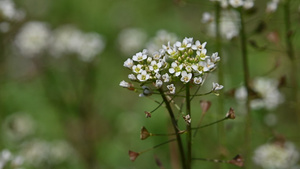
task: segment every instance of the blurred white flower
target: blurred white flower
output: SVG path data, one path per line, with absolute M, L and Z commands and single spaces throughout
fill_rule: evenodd
M 131 55 L 142 49 L 145 45 L 147 39 L 147 35 L 143 30 L 136 28 L 129 28 L 121 31 L 118 36 L 118 45 L 121 52 L 125 55 Z
M 266 12 L 268 13 L 272 13 L 276 11 L 278 6 L 279 0 L 271 0 L 271 1 L 267 3 Z
M 38 168 L 42 168 L 46 165 L 50 166 L 54 166 L 63 162 L 65 162 L 70 159 L 70 160 L 76 156 L 76 155 L 75 151 L 69 143 L 63 140 L 58 140 L 51 142 L 46 141 L 39 139 L 35 139 L 22 145 L 21 154 L 24 158 L 25 162 L 29 164 Z
M 0 152 L 0 169 L 8 168 L 13 169 L 19 169 L 23 164 L 24 160 L 21 156 L 17 155 L 14 155 L 13 153 L 6 149 L 5 149 L 1 151 Z
M 253 160 L 256 164 L 260 166 L 264 169 L 289 169 L 296 165 L 299 159 L 299 153 L 296 149 L 295 145 L 290 142 L 286 142 L 282 145 L 273 143 L 268 143 L 260 146 L 256 149 L 254 153 Z
M 271 110 L 275 108 L 281 103 L 285 100 L 283 96 L 277 88 L 278 84 L 276 80 L 264 78 L 258 78 L 253 81 L 253 90 L 261 97 L 256 99 L 251 100 L 251 108 L 256 109 L 265 108 L 269 110 Z M 242 88 L 237 89 L 235 93 L 235 96 L 237 100 L 241 102 L 245 102 L 247 96 L 247 92 L 245 87 L 240 87 Z
M 47 48 L 49 44 L 49 40 L 51 32 L 46 23 L 36 21 L 33 21 L 29 22 L 24 25 L 16 36 L 15 40 L 15 44 L 23 56 L 31 58 L 40 54 L 47 49 Z
M 224 38 L 230 40 L 235 37 L 238 36 L 240 27 L 239 20 L 239 13 L 233 10 L 224 10 L 223 12 L 222 10 L 220 21 L 220 33 L 223 39 Z M 203 19 L 201 20 L 207 21 L 207 29 L 206 27 L 207 32 L 210 36 L 215 37 L 216 35 L 215 28 L 216 30 L 216 25 L 213 18 L 215 17 L 212 14 L 210 18 L 210 19 L 207 20 L 207 16 L 203 16 Z M 205 15 L 209 15 L 206 13 L 202 14 Z
M 25 16 L 25 12 L 23 10 L 17 9 L 15 7 L 15 3 L 11 0 L 0 0 L 0 13 L 1 17 L 2 17 L 7 20 L 12 21 L 18 21 L 22 20 Z
M 168 42 L 173 43 L 174 43 L 178 40 L 178 36 L 177 38 L 176 34 L 168 32 L 165 30 L 159 30 L 153 38 L 149 40 L 147 44 L 146 43 L 146 48 L 148 49 L 150 54 L 152 54 L 157 51 L 161 48 L 162 48 L 162 45 L 166 45 Z
M 16 113 L 9 116 L 4 120 L 2 128 L 3 128 L 3 133 L 4 133 L 6 137 L 4 137 L 8 139 L 11 141 L 20 141 L 34 133 L 35 129 L 35 125 L 33 119 L 28 115 L 24 113 Z
M 53 56 L 57 57 L 61 57 L 63 55 L 70 55 L 74 54 L 78 56 L 82 61 L 88 62 L 93 60 L 97 54 L 100 54 L 103 50 L 105 46 L 105 43 L 102 36 L 97 33 L 84 33 L 82 32 L 78 29 L 72 26 L 67 25 L 69 26 L 63 26 L 59 28 L 58 28 L 54 31 L 53 36 L 51 40 L 51 45 L 50 52 Z
M 236 8 L 240 7 L 244 5 L 244 1 L 242 0 L 229 0 L 229 4 L 233 7 Z

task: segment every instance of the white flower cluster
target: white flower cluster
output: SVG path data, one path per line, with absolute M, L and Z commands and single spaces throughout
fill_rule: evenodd
M 35 166 L 36 168 L 40 168 L 45 166 L 45 164 L 49 165 L 54 166 L 72 159 L 74 157 L 75 153 L 75 152 L 69 143 L 65 141 L 61 140 L 50 142 L 38 139 L 36 139 L 21 145 L 23 146 L 20 153 L 24 158 L 25 162 L 29 164 L 31 166 Z
M 105 43 L 101 35 L 94 33 L 84 33 L 77 29 L 71 26 L 63 26 L 52 32 L 46 23 L 41 22 L 33 21 L 25 24 L 21 29 L 17 35 L 15 39 L 15 44 L 19 50 L 22 55 L 30 58 L 38 56 L 42 53 L 46 51 L 52 55 L 56 57 L 60 57 L 63 55 L 76 55 L 83 61 L 88 62 L 94 59 L 96 55 L 102 52 L 105 46 Z
M 121 52 L 125 55 L 131 55 L 140 50 L 143 49 L 144 46 L 147 40 L 147 35 L 142 29 L 136 28 L 128 28 L 121 31 L 118 36 L 118 45 Z
M 61 57 L 63 55 L 67 55 L 74 54 L 78 56 L 82 61 L 84 61 L 88 62 L 94 59 L 95 56 L 103 51 L 105 44 L 103 39 L 102 36 L 96 33 L 84 33 L 76 28 L 72 26 L 63 26 L 59 28 L 58 28 L 53 32 L 53 36 L 51 38 L 50 52 L 53 56 L 57 57 Z
M 299 159 L 299 153 L 296 149 L 295 145 L 290 142 L 286 142 L 282 145 L 271 143 L 266 144 L 262 145 L 256 149 L 254 153 L 253 160 L 256 164 L 260 166 L 264 169 L 289 169 L 295 166 L 297 163 Z
M 230 6 L 234 8 L 244 7 L 242 8 L 247 9 L 251 9 L 254 5 L 254 0 L 211 0 L 209 1 L 219 2 L 222 8 L 228 8 Z
M 163 48 L 156 52 L 150 55 L 147 50 L 142 50 L 144 51 L 135 54 L 132 58 L 128 58 L 124 63 L 124 67 L 129 68 L 132 72 L 128 77 L 130 80 L 135 81 L 142 83 L 153 83 L 155 87 L 160 88 L 164 84 L 166 84 L 168 89 L 171 94 L 175 94 L 176 88 L 174 83 L 179 81 L 185 84 L 190 82 L 196 85 L 202 85 L 203 79 L 203 75 L 207 73 L 211 72 L 215 69 L 220 58 L 217 53 L 213 53 L 211 56 L 207 55 L 206 42 L 202 43 L 198 40 L 194 42 L 192 38 L 184 38 L 182 42 L 178 41 L 173 44 L 168 43 L 167 45 L 163 45 Z M 132 84 L 124 81 L 120 82 L 120 86 L 128 88 L 132 87 Z M 224 86 L 215 83 L 212 90 L 220 90 Z
M 172 44 L 176 42 L 178 40 L 178 36 L 177 38 L 176 34 L 168 32 L 165 30 L 159 30 L 158 32 L 157 30 L 156 36 L 149 40 L 149 41 L 146 45 L 146 47 L 148 50 L 150 54 L 154 53 L 154 52 L 159 50 L 163 44 L 167 44 L 169 41 Z
M 221 12 L 220 25 L 220 33 L 222 37 L 223 38 L 229 40 L 239 35 L 240 25 L 239 13 L 233 10 L 224 10 Z M 215 16 L 214 15 L 207 12 L 204 12 L 202 18 L 202 23 L 208 24 L 207 25 L 206 30 L 209 35 L 213 37 L 217 36 L 216 35 L 216 24 L 214 20 Z
M 33 134 L 35 130 L 35 124 L 33 120 L 28 114 L 22 113 L 16 113 L 11 115 L 6 118 L 5 119 L 2 126 L 3 132 L 3 133 L 5 136 L 4 138 L 8 139 L 10 142 L 13 141 L 21 141 L 25 139 L 27 137 Z
M 283 95 L 280 92 L 277 87 L 278 86 L 278 82 L 277 81 L 273 79 L 263 78 L 258 78 L 253 81 L 253 85 L 252 89 L 259 95 L 259 98 L 258 98 L 251 100 L 251 108 L 256 109 L 265 108 L 269 110 L 271 110 L 275 108 L 281 103 L 284 101 Z M 240 87 L 242 88 L 237 89 L 235 93 L 235 96 L 238 101 L 245 102 L 245 101 L 247 97 L 247 92 L 245 87 Z
M 5 149 L 1 151 L 0 152 L 0 169 L 8 168 L 13 169 L 20 169 L 23 164 L 24 160 L 22 157 L 17 155 L 18 156 L 11 154 L 13 153 L 6 149 Z
M 266 12 L 268 13 L 272 13 L 276 11 L 278 6 L 278 4 L 280 0 L 271 0 L 271 1 L 267 3 Z
M 15 3 L 11 0 L 0 0 L 0 32 L 2 32 L 4 33 L 9 31 L 10 27 L 10 22 L 14 22 L 22 20 L 25 16 L 25 12 L 23 10 L 17 9 L 16 10 Z
M 51 35 L 51 32 L 47 24 L 42 22 L 32 21 L 30 22 L 29 22 L 24 25 L 16 36 L 15 41 L 15 43 L 20 52 L 23 56 L 31 58 L 36 56 L 40 54 L 46 50 L 49 44 L 49 39 Z

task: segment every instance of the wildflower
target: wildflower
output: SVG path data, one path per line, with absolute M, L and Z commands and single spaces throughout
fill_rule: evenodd
M 187 115 L 183 117 L 187 124 L 190 125 L 191 123 L 191 119 L 190 115 Z
M 36 56 L 40 54 L 46 50 L 49 44 L 49 40 L 51 33 L 46 23 L 34 21 L 25 24 L 17 35 L 15 39 L 15 44 L 23 56 L 31 58 Z
M 212 91 L 217 91 L 223 89 L 223 86 L 218 84 L 218 83 L 213 82 L 213 86 Z
M 276 11 L 278 6 L 279 0 L 273 0 L 269 2 L 268 1 L 266 11 L 267 13 L 271 13 Z
M 132 68 L 133 72 L 136 73 L 141 73 L 143 71 L 142 66 L 143 65 L 139 64 L 137 65 L 133 65 Z
M 124 63 L 123 66 L 128 68 L 132 68 L 132 67 L 134 64 L 132 59 L 128 58 Z
M 150 75 L 144 70 L 141 72 L 142 73 L 137 75 L 137 79 L 141 82 L 147 81 L 150 77 Z
M 214 52 L 216 53 L 213 53 L 211 57 L 211 61 L 215 63 L 219 61 L 220 61 L 220 57 L 218 56 L 218 52 Z
M 158 64 L 155 60 L 153 61 L 152 61 L 150 66 L 149 67 L 150 70 L 155 72 L 156 73 L 157 73 L 162 65 L 159 61 Z
M 244 3 L 243 7 L 245 8 L 243 9 L 247 9 L 245 10 L 253 8 L 254 4 L 254 0 L 245 0 Z
M 280 92 L 277 88 L 278 84 L 278 83 L 275 79 L 262 78 L 258 78 L 254 79 L 252 89 L 256 92 L 259 97 L 257 97 L 251 100 L 250 104 L 252 109 L 258 109 L 265 108 L 269 110 L 273 110 L 275 108 L 284 101 L 283 95 Z M 238 101 L 242 103 L 246 101 L 247 95 L 247 91 L 245 87 L 239 87 L 235 92 L 235 97 Z
M 236 8 L 240 7 L 244 5 L 244 1 L 242 0 L 229 0 L 229 4 L 233 7 Z
M 130 80 L 136 80 L 136 76 L 133 74 L 129 74 L 128 77 Z
M 156 36 L 151 39 L 150 40 L 146 45 L 148 50 L 149 50 L 150 54 L 153 54 L 153 58 L 157 60 L 157 58 L 158 57 L 161 56 L 162 53 L 161 52 L 157 52 L 162 46 L 163 45 L 169 43 L 167 42 L 174 43 L 176 42 L 178 38 L 177 38 L 176 34 L 168 32 L 169 31 L 163 30 L 159 30 L 158 32 L 157 30 Z M 154 52 L 155 54 L 156 52 L 155 56 L 157 56 L 157 57 L 154 57 Z M 161 53 L 158 55 L 156 54 L 159 53 Z
M 155 87 L 160 88 L 163 84 L 164 83 L 160 80 L 156 80 L 155 85 Z
M 164 82 L 170 82 L 171 78 L 168 73 L 164 73 L 166 74 L 162 75 L 162 80 L 163 78 Z
M 118 43 L 120 51 L 125 55 L 130 55 L 134 54 L 134 52 L 141 50 L 145 44 L 147 39 L 147 35 L 144 30 L 137 28 L 126 28 L 128 29 L 121 30 L 121 31 L 118 36 Z
M 174 84 L 169 84 L 171 85 L 167 85 L 167 87 L 169 90 L 171 94 L 175 94 L 175 88 Z
M 253 160 L 256 164 L 260 166 L 264 169 L 285 169 L 292 168 L 296 165 L 299 160 L 299 153 L 296 149 L 295 145 L 293 143 L 289 142 L 283 142 L 283 144 L 268 143 L 260 146 L 256 149 L 254 153 Z
M 202 16 L 202 23 L 209 23 L 213 21 L 214 19 L 214 17 L 208 12 L 204 12 Z M 193 49 L 195 50 L 195 47 L 193 44 L 192 48 Z M 194 46 L 194 49 L 193 47 Z M 197 50 L 197 47 L 196 48 Z
M 180 79 L 184 84 L 189 82 L 192 76 L 192 73 L 187 73 L 186 71 L 182 71 L 181 75 L 181 79 Z
M 201 84 L 202 82 L 202 78 L 200 77 L 195 77 L 193 80 L 194 83 L 197 84 Z
M 147 59 L 147 55 L 141 52 L 137 53 L 135 53 L 137 54 L 133 56 L 132 60 L 134 61 L 138 61 L 139 62 L 144 60 Z
M 191 47 L 192 45 L 193 38 L 186 38 L 181 42 L 177 41 L 175 44 L 178 48 L 178 50 L 182 51 L 186 49 Z
M 121 81 L 119 85 L 122 87 L 126 88 L 130 88 L 132 85 L 129 83 L 123 80 L 124 81 Z
M 179 76 L 181 74 L 181 70 L 183 66 L 182 64 L 178 65 L 176 62 L 172 62 L 171 67 L 169 70 L 170 73 L 173 74 L 175 73 L 175 76 Z

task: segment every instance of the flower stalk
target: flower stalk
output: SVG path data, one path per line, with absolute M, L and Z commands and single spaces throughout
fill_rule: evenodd
M 186 127 L 187 133 L 187 137 L 186 135 L 187 139 L 187 169 L 191 169 L 192 157 L 192 140 L 191 127 L 192 123 L 190 122 L 191 123 L 187 123 Z M 188 83 L 187 82 L 186 87 L 186 116 L 192 117 L 191 115 L 191 111 L 190 94 L 190 84 Z
M 178 129 L 177 122 L 176 120 L 172 109 L 170 103 L 167 98 L 162 89 L 160 87 L 159 91 L 162 97 L 167 109 L 170 116 L 173 127 L 176 134 L 176 138 L 177 142 L 180 155 L 182 166 L 183 169 L 187 168 L 186 167 L 186 163 L 185 156 L 184 152 L 183 145 L 180 134 L 179 133 L 180 130 Z

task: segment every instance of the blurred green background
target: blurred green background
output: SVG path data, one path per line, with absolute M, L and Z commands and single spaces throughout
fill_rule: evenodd
M 162 29 L 176 34 L 180 41 L 185 37 L 191 37 L 202 42 L 206 41 L 209 55 L 216 50 L 216 39 L 207 35 L 205 25 L 201 21 L 203 12 L 213 12 L 215 7 L 211 1 L 197 0 L 142 0 L 114 0 L 110 1 L 100 0 L 61 0 L 57 1 L 43 0 L 15 0 L 16 8 L 21 8 L 26 12 L 26 16 L 22 21 L 13 23 L 8 33 L 1 33 L 0 110 L 1 133 L 0 138 L 0 150 L 7 149 L 16 154 L 34 140 L 42 142 L 49 145 L 61 140 L 65 141 L 71 148 L 71 153 L 62 162 L 50 163 L 47 154 L 38 166 L 27 166 L 27 168 L 63 168 L 82 169 L 86 168 L 115 169 L 128 169 L 141 168 L 148 169 L 159 168 L 155 162 L 155 158 L 159 159 L 165 168 L 176 168 L 176 143 L 169 144 L 143 154 L 134 162 L 129 161 L 128 150 L 139 151 L 149 148 L 169 139 L 168 137 L 152 137 L 143 141 L 139 139 L 140 128 L 144 126 L 153 133 L 165 133 L 172 132 L 171 124 L 167 113 L 162 106 L 149 118 L 145 118 L 144 111 L 152 111 L 158 104 L 145 97 L 138 97 L 137 93 L 124 89 L 119 86 L 120 81 L 127 80 L 128 70 L 122 66 L 125 60 L 145 48 L 146 42 L 156 35 L 157 31 Z M 286 101 L 271 111 L 263 109 L 252 110 L 251 156 L 256 147 L 267 142 L 276 135 L 281 135 L 295 144 L 299 149 L 300 144 L 299 127 L 295 107 L 299 107 L 297 101 L 290 99 L 294 92 L 290 86 L 290 61 L 285 54 L 284 23 L 281 5 L 274 14 L 266 14 L 265 10 L 267 1 L 255 1 L 255 8 L 246 14 L 246 27 L 249 39 L 252 43 L 248 42 L 250 71 L 251 79 L 262 76 L 277 79 L 286 76 L 286 85 L 280 89 Z M 223 70 L 224 74 L 224 112 L 217 111 L 219 97 L 212 95 L 194 99 L 192 110 L 195 121 L 200 118 L 201 112 L 199 100 L 208 100 L 212 102 L 212 106 L 202 122 L 206 124 L 222 118 L 231 106 L 236 110 L 236 120 L 224 121 L 225 131 L 220 137 L 217 125 L 201 130 L 193 142 L 193 151 L 195 156 L 212 159 L 230 159 L 237 154 L 243 154 L 245 119 L 244 108 L 231 95 L 231 90 L 240 87 L 243 83 L 242 62 L 240 52 L 240 38 L 222 41 L 221 59 L 224 64 Z M 45 54 L 32 58 L 24 58 L 14 51 L 13 42 L 17 33 L 24 24 L 30 21 L 39 21 L 47 23 L 50 29 L 54 29 L 64 25 L 72 25 L 84 32 L 95 32 L 101 35 L 105 42 L 105 49 L 91 62 L 82 62 L 72 55 L 64 57 L 56 58 Z M 10 118 L 19 114 L 28 116 L 33 124 L 33 132 L 20 140 L 11 140 L 6 133 L 7 125 L 13 129 L 13 124 L 7 124 Z M 138 29 L 145 33 L 144 40 L 136 50 L 125 53 L 121 51 L 120 34 L 123 30 L 133 28 Z M 300 20 L 298 8 L 300 3 L 294 0 L 291 6 L 292 29 L 295 30 L 293 37 L 293 44 L 297 55 L 300 45 L 298 29 Z M 199 161 L 194 161 L 194 168 L 227 168 L 233 169 L 238 167 L 228 164 L 221 164 Z M 265 123 L 265 116 L 270 113 L 275 114 L 277 121 L 275 125 L 270 126 Z M 208 77 L 207 84 L 217 80 L 217 71 Z M 274 42 L 267 38 L 273 32 L 278 40 Z M 201 92 L 209 90 L 211 86 L 207 85 Z M 266 47 L 264 51 L 254 45 Z M 263 25 L 264 29 L 256 31 L 258 27 Z M 162 100 L 157 96 L 152 97 L 157 100 Z M 54 150 L 55 145 L 46 151 Z M 43 156 L 35 153 L 33 157 Z M 260 168 L 251 163 L 254 168 Z M 299 63 L 299 59 L 294 60 Z

